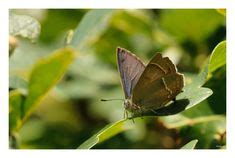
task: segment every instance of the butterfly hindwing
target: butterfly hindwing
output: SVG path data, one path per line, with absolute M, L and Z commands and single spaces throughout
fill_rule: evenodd
M 132 91 L 144 70 L 145 68 L 145 66 L 141 60 L 139 59 L 133 54 L 125 49 L 118 47 L 117 50 L 117 54 L 118 68 L 120 73 L 122 85 L 125 95 L 125 97 L 126 99 L 131 97 Z
M 168 57 L 163 58 L 161 54 L 157 53 L 152 59 L 146 67 L 133 90 L 132 101 L 135 104 L 146 109 L 158 109 L 165 105 L 168 102 L 172 100 L 176 97 L 176 95 L 180 93 L 184 85 L 184 82 L 183 75 L 177 72 L 176 68 L 173 63 L 172 63 Z

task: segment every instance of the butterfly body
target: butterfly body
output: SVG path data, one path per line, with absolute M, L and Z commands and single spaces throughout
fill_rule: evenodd
M 131 99 L 125 99 L 124 102 L 124 108 L 129 111 L 133 111 L 132 112 L 136 110 L 139 110 L 141 107 L 133 103 Z
M 167 56 L 163 58 L 161 54 L 157 53 L 146 66 L 140 59 L 126 49 L 117 47 L 117 54 L 118 68 L 120 73 L 122 86 L 125 94 L 124 108 L 128 111 L 135 115 L 142 114 L 146 111 L 153 111 L 161 108 L 165 106 L 169 102 L 175 99 L 176 95 L 180 93 L 184 85 L 184 79 L 182 74 L 178 73 L 175 66 Z

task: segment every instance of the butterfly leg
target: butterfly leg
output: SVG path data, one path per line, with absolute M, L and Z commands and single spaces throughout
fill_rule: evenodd
M 142 120 L 143 118 L 143 110 L 144 109 L 140 108 L 139 109 L 140 112 L 139 112 Z
M 133 115 L 134 111 L 131 112 L 131 117 L 127 119 L 131 119 L 133 123 L 135 123 L 134 118 L 134 113 Z
M 123 117 L 125 120 L 126 116 L 126 110 L 124 109 Z
M 133 123 L 135 123 L 134 118 L 131 118 Z
M 128 118 L 128 112 L 125 108 L 123 116 L 124 119 Z
M 142 108 L 139 106 L 135 104 L 133 104 L 134 109 L 135 107 L 136 114 L 142 118 L 143 120 L 143 108 Z
M 128 112 L 129 111 L 125 110 L 126 116 L 127 119 L 128 117 Z
M 151 110 L 154 114 L 158 115 L 158 112 L 154 111 L 156 110 L 150 109 L 150 112 Z

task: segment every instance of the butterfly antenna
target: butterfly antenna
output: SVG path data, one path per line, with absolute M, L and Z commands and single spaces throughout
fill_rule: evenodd
M 119 100 L 124 101 L 124 99 L 101 99 L 101 101 L 108 101 Z

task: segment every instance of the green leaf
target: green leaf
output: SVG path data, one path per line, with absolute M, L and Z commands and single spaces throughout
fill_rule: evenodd
M 15 128 L 21 124 L 22 116 L 22 110 L 24 98 L 20 91 L 18 90 L 13 90 L 15 91 L 11 91 L 9 95 L 9 125 L 10 133 L 12 133 L 15 129 Z
M 117 134 L 130 129 L 133 127 L 133 122 L 131 120 L 127 119 L 123 119 L 123 120 L 118 121 L 114 123 L 108 125 L 101 130 L 96 134 L 87 140 L 78 147 L 78 149 L 89 149 L 93 147 L 93 146 L 106 140 L 113 136 L 117 135 Z
M 97 9 L 89 11 L 85 16 L 84 16 L 82 20 L 79 24 L 77 28 L 75 29 L 72 41 L 71 42 L 71 46 L 80 50 L 88 43 L 96 40 L 108 26 L 108 21 L 113 11 L 108 9 Z
M 68 48 L 64 48 L 59 50 L 47 57 L 38 61 L 34 66 L 33 70 L 32 70 L 28 85 L 28 95 L 25 101 L 23 109 L 23 123 L 33 111 L 33 110 L 38 103 L 44 98 L 49 91 L 51 89 L 52 89 L 61 78 L 64 74 L 75 57 L 74 52 L 72 49 Z
M 33 40 L 37 38 L 39 36 L 41 28 L 40 23 L 38 21 L 31 17 L 26 15 L 19 15 L 12 13 L 10 13 L 9 20 L 9 29 L 10 35 L 15 36 L 21 36 L 25 38 L 27 38 Z
M 219 68 L 226 64 L 226 41 L 223 41 L 219 43 L 214 49 L 210 58 L 209 70 L 209 74 L 213 72 Z
M 182 149 L 194 149 L 198 141 L 196 138 L 195 140 L 193 140 L 188 143 L 181 148 Z

